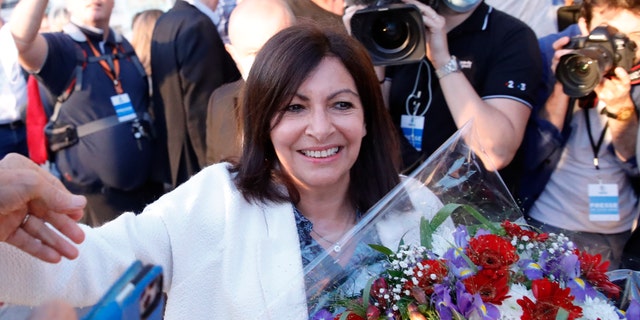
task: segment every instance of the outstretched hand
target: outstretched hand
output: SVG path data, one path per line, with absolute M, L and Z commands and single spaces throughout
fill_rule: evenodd
M 78 316 L 76 312 L 72 306 L 65 301 L 61 300 L 53 300 L 47 302 L 33 310 L 28 319 L 29 320 L 77 320 Z
M 74 259 L 78 254 L 78 250 L 69 240 L 80 244 L 84 239 L 84 233 L 76 223 L 82 216 L 86 200 L 83 196 L 71 194 L 58 179 L 25 157 L 17 154 L 9 154 L 0 161 L 0 241 L 9 243 L 37 258 L 49 262 L 59 262 L 63 256 L 69 259 Z M 53 228 L 48 227 L 45 223 L 49 223 Z M 69 239 L 63 238 L 61 234 Z

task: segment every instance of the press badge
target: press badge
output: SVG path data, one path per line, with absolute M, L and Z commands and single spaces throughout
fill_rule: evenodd
M 619 207 L 618 184 L 607 184 L 599 183 L 597 184 L 588 184 L 589 204 L 589 221 L 620 221 Z
M 133 107 L 129 96 L 126 92 L 122 94 L 119 94 L 111 97 L 111 101 L 117 115 L 119 122 L 125 122 L 131 120 L 136 119 L 137 116 Z
M 411 144 L 416 150 L 421 151 L 422 145 L 422 139 L 424 128 L 425 116 L 405 115 L 401 115 L 401 128 L 404 136 Z

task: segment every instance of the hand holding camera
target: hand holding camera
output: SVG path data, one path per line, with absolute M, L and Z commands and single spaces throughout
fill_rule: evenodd
M 615 76 L 615 68 L 620 67 L 627 71 L 631 69 L 634 63 L 637 47 L 636 43 L 612 26 L 598 26 L 588 36 L 572 38 L 565 48 L 573 50 L 561 57 L 556 69 L 556 77 L 563 86 L 563 90 L 568 96 L 577 98 L 586 96 L 593 91 L 600 84 L 604 77 Z
M 427 55 L 432 60 L 442 60 L 443 65 L 450 57 L 448 50 L 445 26 L 446 19 L 436 12 L 441 5 L 456 13 L 470 12 L 481 1 L 477 0 L 347 0 L 344 21 L 348 31 L 366 47 L 372 58 L 374 64 L 379 66 L 405 64 L 419 61 Z M 353 13 L 353 5 L 359 6 L 359 10 Z M 435 52 L 443 53 L 435 57 Z M 424 41 L 429 41 L 428 47 Z M 424 33 L 428 33 L 427 40 Z
M 622 68 L 617 68 L 613 70 L 615 72 L 615 76 L 610 78 L 611 79 L 605 78 L 594 90 L 597 95 L 599 100 L 606 104 L 607 107 L 603 110 L 608 117 L 614 119 L 621 121 L 628 121 L 635 113 L 635 106 L 633 101 L 630 96 L 631 82 L 629 74 Z

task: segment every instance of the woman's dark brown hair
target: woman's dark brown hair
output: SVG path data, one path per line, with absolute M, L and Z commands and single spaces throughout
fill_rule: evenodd
M 358 42 L 343 31 L 333 30 L 308 22 L 304 22 L 283 30 L 271 38 L 257 55 L 245 85 L 241 100 L 243 136 L 243 147 L 241 159 L 230 171 L 237 173 L 234 181 L 246 200 L 254 202 L 299 202 L 299 194 L 288 177 L 280 168 L 270 136 L 272 120 L 277 119 L 283 107 L 289 104 L 299 87 L 325 57 L 336 57 L 341 61 L 354 79 L 363 107 L 367 133 L 363 139 L 358 157 L 350 172 L 349 196 L 353 203 L 363 212 L 367 210 L 395 186 L 399 183 L 398 171 L 400 159 L 397 136 L 383 101 L 379 83 L 366 49 Z

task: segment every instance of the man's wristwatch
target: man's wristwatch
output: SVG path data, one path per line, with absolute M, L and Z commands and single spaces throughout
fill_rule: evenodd
M 606 107 L 602 110 L 602 113 L 606 115 L 607 117 L 621 121 L 625 121 L 629 119 L 634 115 L 635 107 L 630 106 L 626 106 L 619 109 L 618 113 L 612 113 L 608 111 Z
M 436 73 L 438 77 L 438 79 L 441 79 L 446 76 L 452 73 L 461 71 L 460 65 L 456 57 L 452 55 L 449 61 L 444 65 L 436 70 Z

